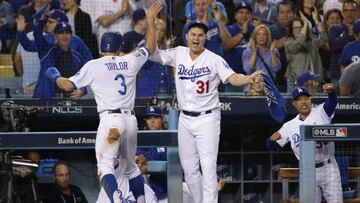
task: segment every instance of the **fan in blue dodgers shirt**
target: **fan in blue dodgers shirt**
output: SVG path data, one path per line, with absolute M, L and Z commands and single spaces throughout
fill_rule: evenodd
M 330 124 L 335 112 L 335 110 L 337 103 L 337 96 L 332 83 L 327 83 L 323 85 L 324 92 L 328 94 L 328 99 L 323 103 L 312 109 L 311 96 L 307 88 L 301 87 L 295 88 L 292 93 L 293 99 L 292 104 L 299 113 L 296 117 L 286 123 L 276 132 L 272 134 L 273 135 L 266 140 L 266 147 L 271 150 L 276 150 L 283 146 L 290 141 L 291 147 L 297 159 L 299 159 L 300 129 L 300 125 L 319 125 Z M 315 146 L 315 156 L 316 184 L 315 203 L 321 203 L 321 196 L 323 195 L 327 202 L 338 203 L 343 202 L 342 189 L 341 187 L 340 174 L 338 166 L 334 156 L 335 150 L 335 146 L 334 142 L 317 142 Z
M 194 6 L 195 14 L 191 20 L 198 20 L 208 26 L 208 30 L 204 47 L 218 55 L 223 56 L 224 52 L 224 48 L 226 48 L 232 44 L 231 40 L 231 36 L 225 27 L 225 24 L 222 18 L 222 14 L 219 8 L 214 11 L 215 19 L 208 19 L 208 4 L 206 0 L 194 0 Z M 184 45 L 186 45 L 186 35 L 189 25 L 189 23 L 183 27 L 182 37 Z
M 359 62 L 360 60 L 360 19 L 359 19 L 353 23 L 353 34 L 356 40 L 355 40 L 351 42 L 347 43 L 343 50 L 342 54 L 339 60 L 339 63 L 341 67 L 341 72 L 342 74 L 344 70 L 346 66 L 347 66 L 354 62 Z

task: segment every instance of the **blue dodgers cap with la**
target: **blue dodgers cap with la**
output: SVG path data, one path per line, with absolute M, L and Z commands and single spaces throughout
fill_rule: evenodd
M 72 29 L 70 24 L 66 22 L 61 22 L 57 23 L 57 24 L 55 28 L 54 33 L 60 33 L 64 32 L 68 33 L 72 33 Z
M 293 90 L 292 94 L 293 100 L 296 100 L 299 96 L 304 95 L 311 96 L 311 95 L 308 90 L 307 88 L 303 87 L 297 87 Z
M 247 10 L 252 11 L 252 8 L 251 3 L 246 0 L 239 0 L 241 1 L 237 1 L 236 4 L 235 9 L 234 11 L 236 12 L 240 9 L 249 9 Z
M 297 78 L 297 86 L 303 86 L 307 81 L 311 80 L 320 81 L 321 76 L 319 74 L 315 74 L 312 72 L 308 72 L 304 73 Z
M 132 17 L 134 23 L 136 23 L 138 21 L 146 18 L 145 10 L 141 8 L 137 9 L 133 12 Z
M 195 20 L 191 21 L 188 25 L 186 32 L 188 32 L 191 28 L 198 27 L 204 30 L 204 31 L 206 34 L 208 30 L 208 26 L 203 23 L 199 20 Z
M 360 33 L 360 20 L 356 20 L 353 25 L 353 33 L 358 34 L 356 33 Z
M 53 10 L 47 14 L 48 18 L 51 18 L 57 20 L 59 22 L 69 22 L 68 18 L 64 12 L 63 10 L 59 9 L 55 9 Z
M 161 117 L 163 116 L 163 112 L 161 108 L 157 107 L 153 107 L 151 106 L 147 108 L 146 107 L 145 113 L 145 117 L 152 116 L 157 116 Z

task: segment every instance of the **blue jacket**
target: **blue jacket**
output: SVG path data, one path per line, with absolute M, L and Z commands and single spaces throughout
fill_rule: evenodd
M 49 67 L 54 67 L 57 56 L 62 52 L 61 48 L 57 44 L 49 43 L 43 35 L 43 29 L 45 25 L 46 21 L 41 20 L 35 25 L 34 34 L 35 42 L 35 46 L 39 56 L 40 60 L 41 68 L 39 74 L 38 81 L 34 91 L 33 98 L 47 98 L 55 96 L 54 95 L 56 83 L 52 81 L 46 77 L 45 72 Z M 78 70 L 87 62 L 78 52 L 71 48 L 69 48 L 72 58 L 74 64 L 77 70 Z M 84 94 L 86 94 L 86 88 L 82 89 Z
M 331 27 L 328 33 L 328 39 L 331 50 L 331 59 L 329 68 L 330 70 L 330 75 L 332 79 L 339 79 L 341 75 L 340 71 L 340 67 L 339 60 L 341 56 L 343 50 L 346 44 L 350 42 L 355 40 L 355 38 L 351 35 L 349 35 L 349 30 L 347 26 L 343 23 L 340 24 L 336 25 L 335 25 Z

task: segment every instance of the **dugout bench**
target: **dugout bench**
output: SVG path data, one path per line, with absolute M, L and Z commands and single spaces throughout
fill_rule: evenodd
M 280 168 L 279 171 L 279 176 L 282 182 L 282 202 L 285 203 L 296 203 L 300 202 L 299 199 L 295 198 L 289 198 L 289 181 L 290 179 L 299 178 L 299 168 Z M 360 184 L 360 167 L 348 167 L 348 173 L 349 177 L 356 178 L 357 180 L 357 184 Z M 355 197 L 357 198 L 352 198 L 344 199 L 344 203 L 360 203 L 360 197 Z
M 95 131 L 73 131 L 71 132 L 12 132 L 0 133 L 0 150 L 14 150 L 19 149 L 23 150 L 42 149 L 52 150 L 73 149 L 94 149 L 96 133 Z M 167 172 L 168 198 L 169 203 L 182 203 L 182 171 L 178 154 L 177 143 L 177 130 L 169 130 L 153 131 L 148 130 L 146 131 L 138 131 L 138 147 L 167 147 L 167 161 L 148 161 L 148 172 Z

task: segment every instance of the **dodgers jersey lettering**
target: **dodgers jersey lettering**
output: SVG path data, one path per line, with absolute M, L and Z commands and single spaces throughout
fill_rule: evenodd
M 149 51 L 143 47 L 134 52 L 123 56 L 107 56 L 94 60 L 90 61 L 83 66 L 77 74 L 69 78 L 77 88 L 85 87 L 89 84 L 94 93 L 97 106 L 97 110 L 99 113 L 105 110 L 122 108 L 124 109 L 133 110 L 135 101 L 136 79 L 136 75 L 142 66 L 147 60 L 149 57 Z
M 190 111 L 200 112 L 216 108 L 220 106 L 218 95 L 218 86 L 220 82 L 227 83 L 227 78 L 231 75 L 235 73 L 223 59 L 219 56 L 206 49 L 193 61 L 190 56 L 190 51 L 188 47 L 179 46 L 175 48 L 166 50 L 157 50 L 151 58 L 151 60 L 167 65 L 175 67 L 175 79 L 177 95 L 177 99 L 179 104 L 179 108 L 183 110 Z
M 304 121 L 300 120 L 298 115 L 293 119 L 285 123 L 282 128 L 278 131 L 281 135 L 281 139 L 277 140 L 277 142 L 282 148 L 287 142 L 291 142 L 291 147 L 298 160 L 299 158 L 300 136 L 300 130 L 299 125 L 319 125 L 330 124 L 333 116 L 329 117 L 328 116 L 323 108 L 324 104 L 322 104 L 312 109 L 310 113 Z M 315 162 L 322 161 L 333 157 L 335 151 L 335 147 L 334 142 L 326 142 L 328 143 L 320 142 L 316 142 L 315 145 Z

